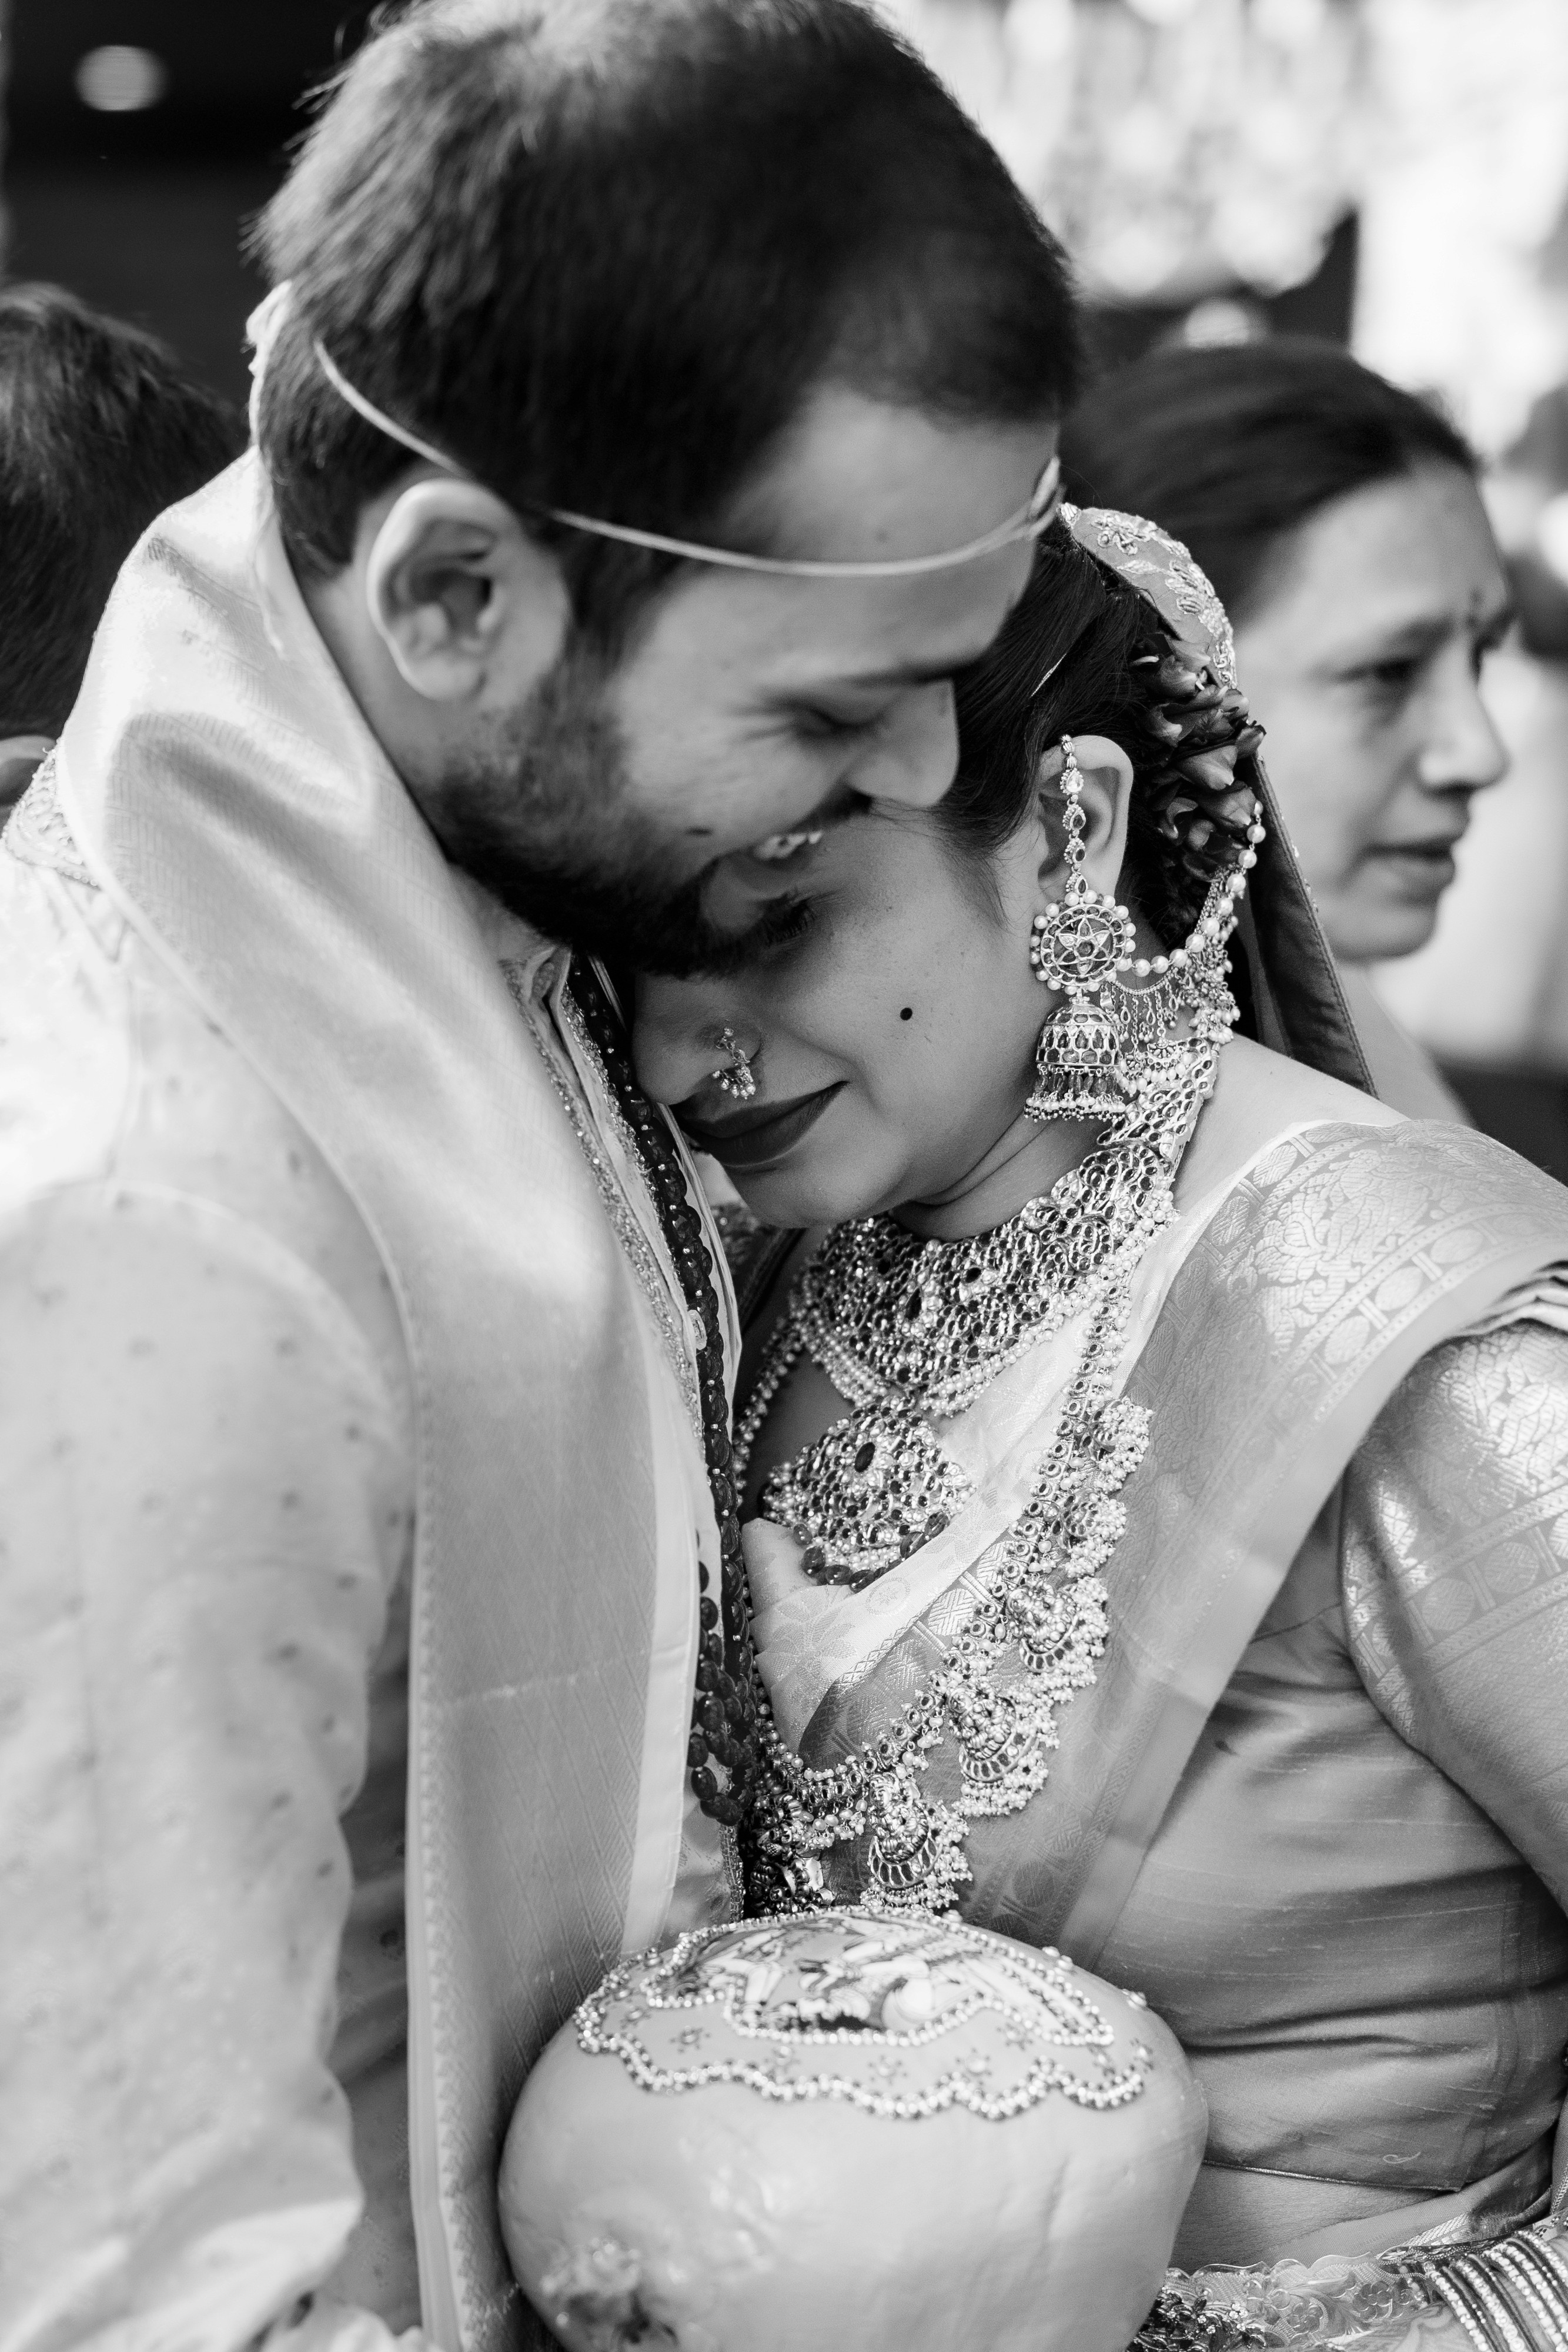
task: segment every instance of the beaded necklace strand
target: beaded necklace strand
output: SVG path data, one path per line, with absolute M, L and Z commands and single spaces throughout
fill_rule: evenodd
M 729 1427 L 719 1296 L 713 1276 L 714 1264 L 670 1129 L 636 1084 L 621 1018 L 587 962 L 574 958 L 568 985 L 635 1145 L 682 1286 L 685 1306 L 704 1333 L 697 1366 L 706 1465 L 720 1539 L 719 1599 L 711 1594 L 709 1570 L 698 1559 L 701 1633 L 687 1761 L 692 1788 L 705 1814 L 729 1828 L 741 1824 L 758 1763 L 754 1663 Z

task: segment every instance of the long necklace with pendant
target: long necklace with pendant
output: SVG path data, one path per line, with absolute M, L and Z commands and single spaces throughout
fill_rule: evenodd
M 748 1909 L 778 1912 L 833 1903 L 822 1857 L 852 1847 L 857 1899 L 876 1908 L 950 1910 L 970 1872 L 964 1850 L 967 1821 L 1019 1810 L 1046 1780 L 1061 1706 L 1092 1681 L 1107 1636 L 1104 1569 L 1125 1525 L 1120 1491 L 1147 1446 L 1148 1414 L 1115 1394 L 1138 1265 L 1173 1212 L 1176 1167 L 1212 1081 L 1235 1009 L 1207 992 L 1186 1037 L 1161 1034 L 1177 992 L 1192 1003 L 1192 977 L 1144 998 L 1149 1084 L 1080 1165 L 1005 1225 L 967 1243 L 923 1242 L 880 1216 L 837 1227 L 799 1276 L 736 1433 L 737 1486 L 776 1395 L 802 1355 L 819 1362 L 852 1409 L 763 1484 L 760 1512 L 795 1535 L 809 1578 L 861 1591 L 944 1533 L 974 1491 L 931 1424 L 971 1405 L 1003 1369 L 1073 1318 L 1084 1319 L 1083 1349 L 1026 1507 L 971 1575 L 972 1606 L 939 1664 L 873 1738 L 831 1767 L 809 1766 L 780 1737 L 758 1677 L 759 1770 L 747 1810 Z M 948 1801 L 921 1786 L 933 1750 L 950 1742 L 957 1748 L 957 1789 Z

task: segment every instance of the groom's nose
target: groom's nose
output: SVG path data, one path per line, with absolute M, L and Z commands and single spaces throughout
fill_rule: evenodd
M 907 688 L 889 708 L 874 740 L 846 773 L 844 783 L 866 798 L 923 808 L 937 803 L 948 791 L 957 769 L 958 740 L 952 680 L 944 678 Z

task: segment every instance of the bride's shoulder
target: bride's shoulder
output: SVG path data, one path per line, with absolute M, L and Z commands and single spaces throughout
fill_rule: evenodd
M 1245 1038 L 1234 1038 L 1221 1053 L 1214 1093 L 1201 1117 L 1181 1168 L 1177 1200 L 1193 1200 L 1242 1171 L 1275 1139 L 1317 1125 L 1354 1125 L 1385 1129 L 1406 1124 L 1403 1115 L 1368 1094 Z
M 1273 1117 L 1387 1127 L 1401 1123 L 1406 1116 L 1373 1095 L 1243 1036 L 1232 1039 L 1221 1055 L 1213 1102 L 1239 1118 L 1268 1119 Z

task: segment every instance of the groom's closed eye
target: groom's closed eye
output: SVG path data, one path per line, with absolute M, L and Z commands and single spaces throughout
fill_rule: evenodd
M 868 732 L 893 714 L 903 696 L 939 685 L 956 689 L 984 656 L 966 651 L 959 656 L 933 663 L 907 665 L 837 683 L 835 692 L 845 698 L 841 701 L 827 694 L 797 701 L 790 706 L 795 723 L 805 732 L 822 738 L 844 737 Z M 873 698 L 871 708 L 854 703 L 856 696 Z
M 885 705 L 872 714 L 850 715 L 806 707 L 799 708 L 794 714 L 794 723 L 799 731 L 812 740 L 841 740 L 869 732 L 886 718 L 890 706 Z

